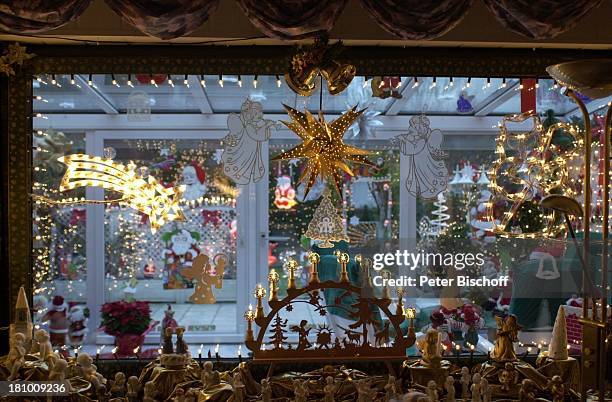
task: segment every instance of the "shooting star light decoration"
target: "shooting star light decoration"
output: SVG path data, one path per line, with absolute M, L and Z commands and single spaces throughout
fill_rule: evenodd
M 299 180 L 306 185 L 305 197 L 309 192 L 319 175 L 325 179 L 332 179 L 339 194 L 342 194 L 341 189 L 343 180 L 342 172 L 354 177 L 354 173 L 349 163 L 365 165 L 373 168 L 377 167 L 366 158 L 368 151 L 345 144 L 343 138 L 346 131 L 365 110 L 356 111 L 356 106 L 349 110 L 337 119 L 329 123 L 325 121 L 322 113 L 316 118 L 307 110 L 303 113 L 284 104 L 284 106 L 293 121 L 283 123 L 304 141 L 299 145 L 274 157 L 273 160 L 307 159 L 306 166 Z
M 61 162 L 67 165 L 67 169 L 60 184 L 60 191 L 66 191 L 81 187 L 98 187 L 119 193 L 123 196 L 118 199 L 101 201 L 93 200 L 84 200 L 76 203 L 122 203 L 148 216 L 153 233 L 167 222 L 184 220 L 184 216 L 179 204 L 183 190 L 183 186 L 172 188 L 166 188 L 150 174 L 146 179 L 136 172 L 136 165 L 130 162 L 127 166 L 116 162 L 111 159 L 83 154 L 73 154 L 57 158 Z M 50 200 L 43 200 L 52 203 L 63 203 Z

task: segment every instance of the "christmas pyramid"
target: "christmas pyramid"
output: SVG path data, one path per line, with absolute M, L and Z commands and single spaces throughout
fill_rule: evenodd
M 316 210 L 305 234 L 308 238 L 314 240 L 323 242 L 317 245 L 322 248 L 330 248 L 334 246 L 332 242 L 337 242 L 343 240 L 349 242 L 342 220 L 332 202 L 328 191 L 325 191 L 321 202 Z
M 555 360 L 568 360 L 567 337 L 567 330 L 565 314 L 563 307 L 559 306 L 558 313 L 554 325 L 548 353 L 548 358 Z

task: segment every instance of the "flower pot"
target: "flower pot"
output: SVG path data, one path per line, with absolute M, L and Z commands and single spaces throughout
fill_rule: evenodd
M 134 334 L 123 334 L 125 335 L 115 336 L 115 345 L 117 346 L 117 350 L 116 354 L 123 356 L 131 356 L 135 354 L 134 351 L 137 347 L 141 347 L 144 342 L 145 334 L 138 335 Z

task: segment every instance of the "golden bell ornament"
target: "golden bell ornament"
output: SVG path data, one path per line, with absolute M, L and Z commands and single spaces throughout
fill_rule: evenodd
M 316 81 L 319 71 L 316 65 L 310 65 L 297 69 L 292 67 L 291 71 L 285 74 L 285 80 L 291 89 L 298 94 L 302 96 L 309 96 L 315 90 Z
M 356 67 L 350 64 L 341 64 L 332 60 L 321 67 L 321 75 L 326 79 L 329 93 L 333 95 L 340 93 L 348 87 L 356 73 Z

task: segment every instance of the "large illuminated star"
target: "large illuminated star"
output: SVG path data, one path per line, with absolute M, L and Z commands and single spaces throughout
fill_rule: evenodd
M 306 183 L 306 196 L 320 174 L 322 178 L 333 180 L 339 194 L 341 194 L 342 172 L 354 177 L 350 164 L 359 164 L 374 167 L 376 166 L 365 157 L 370 153 L 365 150 L 347 145 L 343 141 L 343 137 L 346 131 L 365 110 L 356 111 L 356 106 L 328 124 L 321 113 L 317 119 L 307 110 L 303 113 L 284 104 L 284 106 L 292 120 L 288 122 L 282 121 L 285 125 L 300 137 L 303 142 L 295 147 L 274 157 L 273 160 L 307 159 L 304 171 L 299 180 Z

